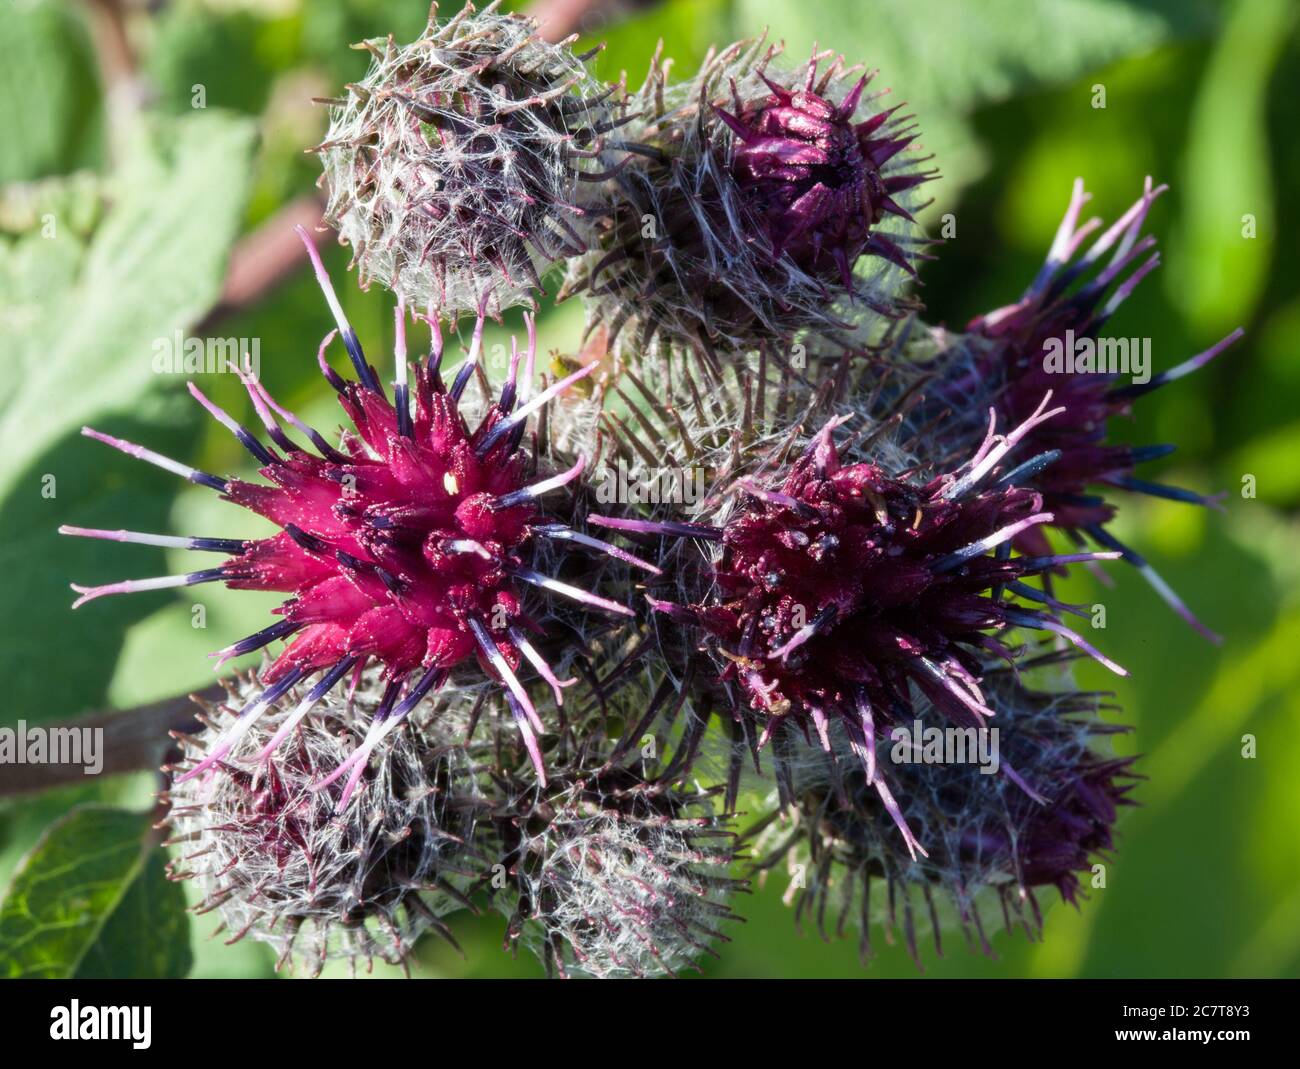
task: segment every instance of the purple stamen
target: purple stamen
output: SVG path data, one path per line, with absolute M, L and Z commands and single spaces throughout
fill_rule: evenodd
M 135 459 L 141 460 L 193 482 L 225 493 L 228 488 L 228 482 L 214 475 L 187 466 L 139 445 L 96 431 L 89 427 L 83 427 L 81 433 L 86 436 L 109 446 Z
M 278 458 L 256 439 L 249 429 L 240 424 L 221 408 L 207 398 L 192 381 L 187 384 L 190 393 L 216 420 L 229 430 L 253 457 L 264 465 L 272 465 L 278 462 Z
M 1007 608 L 1005 614 L 1008 621 L 1021 626 L 1047 630 L 1062 637 L 1116 674 L 1123 677 L 1129 674 L 1126 669 L 1106 657 L 1074 631 L 1046 614 L 1031 610 L 1022 610 Z
M 397 417 L 398 433 L 405 438 L 413 438 L 413 428 L 410 409 L 408 378 L 406 332 L 406 313 L 404 301 L 399 297 L 395 310 L 395 360 L 397 377 L 394 388 L 394 403 Z
M 992 486 L 997 487 L 1012 487 L 1026 484 L 1053 464 L 1062 456 L 1061 450 L 1049 450 L 1027 460 L 996 480 Z
M 720 541 L 723 533 L 717 528 L 708 525 L 670 521 L 659 522 L 611 517 L 591 513 L 588 517 L 589 522 L 602 527 L 645 534 L 700 538 L 711 541 Z
M 615 558 L 643 569 L 655 575 L 662 575 L 662 570 L 650 563 L 612 544 L 577 531 L 562 524 L 548 524 L 532 528 L 533 532 L 548 538 L 570 542 L 605 553 Z
M 1109 396 L 1119 398 L 1136 398 L 1169 383 L 1188 375 L 1211 361 L 1244 336 L 1244 329 L 1236 328 L 1213 346 L 1169 370 L 1154 376 L 1146 383 L 1128 385 L 1111 389 Z
M 217 668 L 231 659 L 262 648 L 277 640 L 292 634 L 301 628 L 302 624 L 289 620 L 282 620 L 208 656 L 217 660 Z
M 918 851 L 922 856 L 929 857 L 928 853 L 921 845 L 912 832 L 896 801 L 885 783 L 883 777 L 876 777 L 873 783 L 882 803 L 902 835 L 912 860 L 915 861 Z
M 325 298 L 342 337 L 347 351 L 362 384 L 377 394 L 383 395 L 383 390 L 373 370 L 367 363 L 358 338 L 346 317 L 315 245 L 304 227 L 298 225 L 295 230 L 305 246 L 313 267 L 317 282 Z
M 533 732 L 544 733 L 544 727 L 525 689 L 498 648 L 484 624 L 473 616 L 467 621 L 482 652 L 505 685 L 522 712 L 524 721 L 530 728 L 523 732 L 524 740 L 541 785 L 545 786 L 547 780 L 539 746 Z
M 382 739 L 401 722 L 402 717 L 393 717 L 393 705 L 404 680 L 395 680 L 389 684 L 379 706 L 373 716 L 361 746 L 329 774 L 311 785 L 311 791 L 320 791 L 334 782 L 346 772 L 351 772 L 337 807 L 339 811 L 345 808 L 366 767 L 369 756 Z M 434 670 L 429 671 L 421 682 L 428 681 Z
M 1178 616 L 1205 638 L 1215 644 L 1223 643 L 1222 637 L 1205 626 L 1191 611 L 1171 587 L 1140 554 L 1116 538 L 1099 525 L 1093 525 L 1085 529 L 1095 541 L 1110 548 L 1136 569 Z
M 568 484 L 580 475 L 585 465 L 585 458 L 580 456 L 573 466 L 566 471 L 534 484 L 526 486 L 494 499 L 490 508 L 499 511 L 527 504 L 548 492 Z
M 876 777 L 876 748 L 873 713 L 869 700 L 863 692 L 859 691 L 856 697 L 856 705 L 863 738 L 861 756 L 864 766 L 868 785 L 873 785 Z
M 995 437 L 987 437 L 975 456 L 981 458 L 965 476 L 952 483 L 942 495 L 945 500 L 957 500 L 979 484 L 982 480 L 997 464 L 1010 451 L 1033 429 L 1066 410 L 1063 405 L 1046 412 L 1046 407 L 1050 402 L 1053 393 L 1049 389 L 1033 413 L 999 442 Z
M 594 363 L 585 366 L 549 387 L 518 408 L 513 413 L 495 423 L 480 442 L 477 451 L 479 456 L 486 456 L 497 442 L 512 428 L 523 423 L 527 418 L 576 382 L 595 371 L 598 365 Z
M 943 557 L 933 562 L 930 567 L 933 571 L 941 573 L 949 570 L 975 557 L 980 556 L 999 545 L 1010 541 L 1022 532 L 1040 524 L 1049 523 L 1055 518 L 1052 513 L 1038 513 L 1006 526 L 993 533 Z
M 300 703 L 256 757 L 257 762 L 266 762 L 293 729 L 360 659 L 353 654 L 345 657 L 332 667 Z
M 752 478 L 743 478 L 735 481 L 734 487 L 742 490 L 746 493 L 765 503 L 779 506 L 794 511 L 806 511 L 808 507 L 789 495 L 762 488 Z
M 304 677 L 309 671 L 304 668 L 295 668 L 242 709 L 237 716 L 235 723 L 216 741 L 211 751 L 193 768 L 176 777 L 176 783 L 183 783 L 205 772 L 224 758 L 267 708 L 275 703 Z
M 338 335 L 338 329 L 330 331 L 323 339 L 318 349 L 318 364 L 324 376 L 331 386 L 340 394 L 345 393 L 347 386 L 346 381 L 333 370 L 328 363 L 325 356 L 326 351 L 334 338 Z
M 834 605 L 828 605 L 818 612 L 812 621 L 800 629 L 785 643 L 767 655 L 771 659 L 787 660 L 790 653 L 807 642 L 819 632 L 835 621 L 836 609 Z
M 195 585 L 209 582 L 220 581 L 230 578 L 229 574 L 223 567 L 189 573 L 120 582 L 93 587 L 71 584 L 71 588 L 81 596 L 73 603 L 72 608 L 76 609 L 89 602 L 104 596 L 126 593 L 135 593 Z
M 63 525 L 58 530 L 58 534 L 166 548 L 236 554 L 240 554 L 246 549 L 248 542 L 236 539 L 206 538 L 158 535 L 122 530 L 110 530 L 92 529 Z
M 527 568 L 517 566 L 506 569 L 513 575 L 537 587 L 549 590 L 584 604 L 592 605 L 620 615 L 635 616 L 633 610 L 628 607 L 549 577 Z
M 1030 575 L 1076 563 L 1087 563 L 1120 559 L 1124 555 L 1120 552 L 1105 551 L 1103 552 L 1088 552 L 1017 558 L 1016 563 L 1021 574 Z
M 246 390 L 257 414 L 269 436 L 274 442 L 287 452 L 300 452 L 301 448 L 291 440 L 275 420 L 259 385 L 252 375 L 246 372 L 233 361 L 229 361 L 228 366 L 239 378 Z
M 320 433 L 308 425 L 293 413 L 277 403 L 265 387 L 258 383 L 257 388 L 260 395 L 275 413 L 308 438 L 316 447 L 322 457 L 336 464 L 350 463 L 349 459 L 329 444 Z
M 551 686 L 557 707 L 563 705 L 563 688 L 573 685 L 578 682 L 577 676 L 561 682 L 542 656 L 517 627 L 512 626 L 507 629 L 512 642 L 524 655 L 547 683 Z
M 1209 507 L 1221 512 L 1225 511 L 1222 502 L 1224 492 L 1213 495 L 1204 495 L 1192 490 L 1144 480 L 1131 476 L 1116 476 L 1107 480 L 1111 484 L 1134 492 L 1165 499 Z
M 1019 581 L 1012 581 L 1006 584 L 1007 589 L 1020 596 L 1046 605 L 1055 610 L 1081 616 L 1088 616 L 1085 606 L 1065 603 L 1051 596 L 1045 592 Z
M 459 401 L 478 361 L 482 345 L 482 337 L 485 323 L 487 303 L 490 294 L 485 292 L 481 298 L 478 308 L 475 326 L 473 330 L 469 352 L 465 361 L 460 367 L 449 392 L 452 398 Z

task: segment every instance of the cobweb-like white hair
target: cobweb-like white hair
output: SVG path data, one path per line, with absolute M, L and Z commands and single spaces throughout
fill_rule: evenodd
M 648 820 L 604 808 L 563 814 L 528 846 L 540 856 L 536 870 L 525 877 L 537 913 L 521 927 L 521 939 L 557 973 L 598 977 L 642 977 L 676 973 L 691 966 L 718 939 L 717 924 L 731 914 L 726 902 L 731 882 L 725 877 L 729 854 L 700 844 L 672 819 Z
M 479 15 L 469 3 L 453 19 L 438 22 L 435 3 L 424 35 L 409 45 L 397 46 L 391 37 L 361 44 L 372 56 L 371 70 L 332 105 L 329 132 L 319 147 L 329 199 L 325 218 L 352 248 L 363 286 L 376 279 L 420 311 L 430 306 L 448 316 L 489 306 L 532 305 L 548 265 L 584 250 L 599 182 L 581 181 L 598 164 L 589 145 L 608 125 L 607 92 L 566 42 L 551 44 L 537 37 L 535 22 L 522 16 L 495 14 L 495 2 Z
M 886 183 L 904 182 L 890 203 L 903 214 L 886 214 L 871 230 L 891 248 L 893 259 L 868 253 L 852 264 L 852 295 L 841 281 L 815 276 L 786 254 L 773 258 L 752 207 L 753 190 L 742 187 L 731 174 L 738 137 L 718 109 L 743 110 L 742 103 L 764 100 L 779 83 L 849 98 L 845 124 L 894 119 L 880 107 L 879 94 L 852 88 L 862 72 L 829 52 L 816 54 L 801 70 L 783 62 L 783 46 L 762 36 L 710 51 L 694 78 L 673 84 L 669 78 L 670 61 L 655 52 L 644 85 L 627 99 L 634 119 L 625 132 L 638 151 L 630 167 L 608 158 L 617 193 L 590 252 L 570 260 L 562 296 L 581 292 L 587 308 L 589 332 L 603 325 L 615 352 L 634 360 L 659 337 L 674 348 L 727 358 L 767 343 L 786 353 L 801 330 L 845 328 L 864 314 L 879 319 L 894 315 L 907 301 L 908 273 L 929 242 L 911 216 L 921 205 L 914 186 L 932 174 L 907 171 L 922 162 L 913 151 L 897 151 L 880 169 Z
M 253 725 L 227 757 L 207 774 L 174 785 L 169 793 L 173 879 L 194 879 L 202 899 L 195 912 L 215 911 L 228 942 L 248 937 L 270 944 L 279 952 L 278 968 L 291 963 L 317 974 L 328 959 L 401 964 L 417 937 L 430 926 L 447 934 L 439 917 L 465 903 L 459 890 L 468 874 L 465 851 L 475 823 L 475 792 L 464 752 L 411 725 L 400 730 L 372 762 L 348 806 L 336 811 L 338 789 L 312 788 L 353 751 L 385 689 L 376 670 L 363 678 L 351 700 L 331 693 L 293 728 L 290 737 L 265 759 L 261 755 L 269 740 L 292 717 L 299 695 L 289 694 Z M 243 703 L 261 690 L 251 675 L 229 680 L 230 705 L 209 706 L 203 734 L 182 737 L 186 766 L 200 758 Z

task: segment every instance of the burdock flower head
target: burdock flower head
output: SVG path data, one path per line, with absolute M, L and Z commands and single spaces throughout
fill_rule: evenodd
M 281 532 L 258 540 L 187 538 L 66 528 L 63 533 L 225 554 L 225 563 L 193 573 L 77 589 L 77 605 L 110 594 L 221 581 L 234 588 L 285 592 L 280 621 L 220 651 L 221 661 L 291 639 L 262 677 L 264 686 L 186 778 L 216 765 L 274 702 L 316 674 L 320 678 L 265 748 L 268 755 L 306 713 L 346 676 L 380 664 L 388 687 L 361 746 L 317 786 L 351 772 L 342 800 L 346 803 L 375 747 L 460 664 L 476 660 L 482 671 L 501 683 L 540 778 L 545 776 L 538 739 L 544 726 L 517 673 L 525 658 L 561 701 L 560 682 L 533 640 L 543 629 L 525 606 L 525 591 L 532 587 L 604 612 L 632 615 L 627 606 L 577 588 L 537 569 L 549 546 L 578 545 L 623 563 L 642 564 L 627 553 L 542 515 L 539 499 L 578 477 L 584 461 L 530 483 L 533 461 L 521 446 L 528 418 L 592 369 L 591 365 L 531 396 L 536 342 L 531 330 L 526 353 L 515 352 L 509 379 L 476 428 L 461 411 L 462 394 L 478 366 L 484 321 L 480 313 L 467 356 L 448 386 L 439 374 L 444 346 L 435 320 L 430 357 L 416 372 L 413 399 L 408 384 L 404 314 L 398 306 L 396 356 L 398 384 L 390 401 L 345 318 L 310 239 L 302 232 L 359 381 L 346 381 L 326 363 L 322 345 L 320 365 L 353 426 L 337 449 L 275 402 L 261 385 L 244 375 L 250 398 L 279 454 L 190 386 L 192 394 L 256 457 L 269 486 L 197 471 L 139 446 L 86 429 L 89 436 L 211 489 L 277 524 Z M 276 417 L 304 434 L 319 452 L 315 456 L 288 437 Z M 524 375 L 515 385 L 522 355 Z
M 867 88 L 871 77 L 828 52 L 816 54 L 800 70 L 784 71 L 775 62 L 781 50 L 762 39 L 733 45 L 709 58 L 692 82 L 668 86 L 667 65 L 656 57 L 645 85 L 629 104 L 641 118 L 628 128 L 629 147 L 640 156 L 618 173 L 619 207 L 601 226 L 596 249 L 570 266 L 568 291 L 589 290 L 592 322 L 603 324 L 615 340 L 631 321 L 642 344 L 659 334 L 672 345 L 702 351 L 742 351 L 769 343 L 784 352 L 801 329 L 841 327 L 854 307 L 896 316 L 904 276 L 913 275 L 923 242 L 913 218 L 915 188 L 933 175 L 909 149 L 916 133 L 896 108 L 883 110 Z
M 1043 267 L 1020 301 L 972 320 L 968 335 L 954 339 L 940 358 L 939 398 L 970 412 L 970 397 L 984 398 L 996 408 L 999 427 L 1017 426 L 1050 388 L 1061 415 L 1033 430 L 1028 448 L 1057 455 L 1057 460 L 1033 474 L 1026 484 L 1041 492 L 1056 526 L 1077 538 L 1123 554 L 1179 614 L 1204 635 L 1216 640 L 1140 555 L 1105 529 L 1117 507 L 1110 493 L 1117 489 L 1217 507 L 1218 498 L 1138 478 L 1133 472 L 1140 463 L 1173 453 L 1173 445 L 1131 446 L 1113 441 L 1113 422 L 1129 414 L 1132 401 L 1205 365 L 1243 335 L 1239 328 L 1207 350 L 1166 371 L 1152 375 L 1149 368 L 1140 369 L 1128 347 L 1141 339 L 1101 339 L 1100 331 L 1120 305 L 1159 262 L 1154 236 L 1141 236 L 1141 228 L 1152 203 L 1167 187 L 1152 187 L 1149 177 L 1142 197 L 1084 251 L 1086 241 L 1102 224 L 1096 217 L 1080 224 L 1080 213 L 1089 198 L 1079 180 Z M 1041 532 L 1025 532 L 1018 541 L 1027 552 L 1046 553 L 1046 539 Z M 973 436 L 976 426 L 968 420 L 959 422 Z M 1123 381 L 1126 373 L 1139 381 Z
M 1013 762 L 1033 791 L 1032 796 L 1002 776 L 986 775 L 977 763 L 882 762 L 898 789 L 902 813 L 928 847 L 923 859 L 901 849 L 893 824 L 871 788 L 871 771 L 809 752 L 791 762 L 795 802 L 788 821 L 770 824 L 758 845 L 762 869 L 783 861 L 799 863 L 807 878 L 793 892 L 797 921 L 810 920 L 826 935 L 857 927 L 863 959 L 871 957 L 871 929 L 881 923 L 889 936 L 898 927 L 919 967 L 918 931 L 930 930 L 938 952 L 944 929 L 962 930 L 970 945 L 992 955 L 984 914 L 1001 914 L 1008 932 L 1019 923 L 1033 939 L 1042 930 L 1043 914 L 1038 894 L 1053 887 L 1063 900 L 1075 905 L 1086 893 L 1080 876 L 1110 858 L 1118 814 L 1138 778 L 1131 770 L 1133 759 L 1113 756 L 1106 738 L 1125 729 L 1100 720 L 1101 696 L 1064 687 L 1036 690 L 1023 685 L 1013 669 L 989 663 L 983 671 L 991 704 L 996 704 L 1000 761 Z M 928 723 L 942 723 L 942 714 L 924 702 L 916 714 Z M 851 741 L 836 731 L 834 748 L 850 757 Z
M 461 750 L 403 730 L 367 772 L 346 812 L 338 810 L 340 790 L 315 791 L 316 780 L 338 766 L 356 742 L 357 713 L 375 714 L 387 688 L 378 671 L 370 671 L 349 700 L 330 694 L 305 720 L 293 716 L 295 694 L 286 693 L 217 764 L 198 777 L 179 777 L 168 795 L 172 879 L 193 879 L 202 893 L 196 912 L 216 911 L 228 943 L 251 937 L 279 950 L 278 968 L 291 962 L 317 974 L 329 958 L 369 964 L 374 957 L 399 965 L 421 933 L 430 928 L 450 937 L 439 917 L 465 903 L 461 890 L 472 874 L 466 849 L 476 817 L 477 790 Z M 241 706 L 258 698 L 261 686 L 251 675 L 229 680 L 230 704 L 208 707 L 202 734 L 183 737 L 183 770 L 205 765 Z M 289 734 L 270 761 L 259 761 L 259 753 L 284 729 Z
M 773 259 L 787 253 L 808 275 L 824 279 L 837 274 L 846 291 L 854 289 L 853 266 L 864 252 L 871 251 L 912 272 L 907 253 L 877 228 L 887 212 L 909 221 L 912 215 L 894 197 L 920 184 L 927 176 L 921 172 L 885 177 L 886 164 L 914 141 L 913 128 L 901 129 L 894 108 L 860 117 L 856 113 L 872 75 L 862 75 L 837 103 L 821 95 L 836 72 L 834 64 L 819 77 L 817 56 L 807 64 L 802 80 L 785 87 L 763 74 L 759 75 L 771 95 L 742 100 L 738 87 L 733 87 L 733 113 L 718 105 L 714 110 L 736 136 L 730 169 L 740 194 L 750 206 Z
M 1060 411 L 1048 409 L 1050 393 L 1028 418 L 1004 437 L 990 432 L 962 467 L 921 482 L 866 459 L 845 463 L 834 435 L 847 417 L 829 420 L 788 467 L 740 479 L 735 486 L 741 502 L 717 526 L 592 516 L 593 522 L 631 532 L 692 536 L 716 543 L 704 600 L 686 604 L 650 597 L 654 609 L 699 630 L 722 670 L 719 678 L 741 694 L 738 713 L 761 724 L 760 747 L 791 722 L 829 751 L 832 722 L 842 725 L 874 788 L 911 849 L 922 850 L 876 767 L 877 733 L 911 717 L 918 692 L 954 724 L 978 728 L 998 712 L 980 686 L 981 665 L 989 652 L 1013 659 L 999 636 L 1016 628 L 1054 632 L 1120 674 L 1125 673 L 1055 617 L 1062 605 L 1022 580 L 1071 561 L 1116 554 L 1011 556 L 1008 549 L 1015 536 L 1051 520 L 1037 493 L 1022 487 L 1022 477 L 1051 458 L 1033 457 L 1012 468 L 1002 463 L 1025 437 Z M 1006 775 L 1032 794 L 1012 765 L 1002 766 Z M 1008 594 L 1042 603 L 1041 608 L 1006 599 Z
M 720 926 L 733 916 L 727 900 L 744 882 L 729 876 L 734 837 L 711 811 L 710 794 L 673 786 L 669 779 L 647 779 L 631 767 L 593 765 L 556 778 L 549 789 L 533 787 L 514 795 L 495 818 L 510 890 L 499 901 L 509 916 L 507 940 L 523 942 L 538 954 L 550 974 L 607 977 L 643 977 L 680 972 L 724 938 Z
M 594 183 L 580 184 L 611 116 L 603 103 L 610 91 L 592 77 L 568 40 L 554 45 L 540 39 L 530 18 L 495 14 L 496 2 L 479 15 L 469 3 L 451 20 L 438 22 L 434 3 L 426 33 L 409 45 L 398 47 L 391 38 L 363 44 L 374 58 L 369 73 L 332 104 L 330 129 L 319 148 L 329 200 L 326 218 L 352 248 L 363 284 L 377 280 L 420 309 L 431 303 L 446 312 L 473 311 L 488 292 L 501 307 L 533 303 L 548 265 L 585 249 Z

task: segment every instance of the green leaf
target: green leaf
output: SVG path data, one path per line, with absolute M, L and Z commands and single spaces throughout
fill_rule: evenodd
M 674 59 L 674 77 L 687 78 L 696 70 L 710 47 L 725 45 L 731 35 L 729 26 L 730 4 L 727 0 L 666 0 L 643 13 L 629 17 L 618 15 L 607 25 L 599 6 L 585 16 L 580 25 L 584 36 L 578 48 L 582 50 L 600 44 L 606 46 L 593 63 L 596 74 L 607 81 L 617 81 L 622 73 L 626 73 L 629 86 L 635 89 L 647 75 L 650 59 L 660 38 L 665 42 L 665 54 Z
M 154 18 L 155 38 L 145 58 L 151 84 L 157 88 L 159 107 L 173 113 L 183 113 L 192 108 L 196 87 L 202 87 L 206 106 L 257 115 L 265 108 L 276 73 L 266 49 L 259 47 L 259 37 L 268 23 L 249 10 L 217 11 L 197 3 L 170 4 Z
M 774 38 L 785 38 L 792 57 L 808 56 L 814 43 L 842 54 L 851 62 L 880 68 L 883 85 L 894 85 L 897 98 L 911 102 L 924 122 L 926 104 L 961 110 L 1004 100 L 1030 87 L 1063 84 L 1125 56 L 1147 52 L 1178 35 L 1205 31 L 1213 25 L 1212 7 L 1205 3 L 1158 0 L 1140 5 L 1106 0 L 1048 0 L 1027 6 L 1022 0 L 987 0 L 979 4 L 955 4 L 947 0 L 876 0 L 866 7 L 858 0 L 832 0 L 817 5 L 811 18 L 805 5 L 783 0 L 738 0 L 739 17 L 749 33 L 770 24 Z
M 102 112 L 96 75 L 97 64 L 84 23 L 65 0 L 26 0 L 6 3 L 4 16 L 0 20 L 0 111 L 0 184 L 39 178 L 95 164 L 101 152 Z
M 79 172 L 74 174 L 32 182 L 0 187 L 0 232 L 17 235 L 45 229 L 51 218 L 55 221 L 55 237 L 60 222 L 83 242 L 99 222 L 105 205 L 103 182 L 94 172 Z
M 0 667 L 13 682 L 5 715 L 40 720 L 63 718 L 103 702 L 126 626 L 161 603 L 107 604 L 83 618 L 70 615 L 68 581 L 101 582 L 127 574 L 158 574 L 163 555 L 149 551 L 116 560 L 97 547 L 56 535 L 59 524 L 163 530 L 169 503 L 184 482 L 77 436 L 85 423 L 173 455 L 187 452 L 190 439 L 176 430 L 195 418 L 177 375 L 155 374 L 155 344 L 199 320 L 219 296 L 229 249 L 238 233 L 253 139 L 251 124 L 212 112 L 158 123 L 142 133 L 123 171 L 106 181 L 109 206 L 87 237 L 84 224 L 102 209 L 98 184 L 68 200 L 78 182 L 63 183 L 64 211 L 26 213 L 34 229 L 0 243 L 0 348 L 7 360 L 0 396 L 0 561 L 9 578 L 0 591 L 0 614 L 21 621 L 0 652 Z M 54 636 L 59 634 L 58 671 L 33 672 L 32 665 L 50 664 Z M 54 189 L 37 207 L 57 202 Z
M 0 908 L 0 974 L 15 978 L 183 978 L 191 966 L 189 920 L 181 887 L 165 878 L 162 853 L 151 830 L 152 815 L 102 806 L 76 808 L 50 827 L 20 867 Z
M 1269 83 L 1297 23 L 1297 8 L 1286 0 L 1245 0 L 1234 5 L 1193 104 L 1182 180 L 1186 205 L 1176 270 L 1168 281 L 1169 291 L 1190 321 L 1204 334 L 1220 334 L 1250 318 L 1267 282 L 1279 225 L 1269 158 L 1267 102 Z
M 12 489 L 13 476 L 70 430 L 100 413 L 129 411 L 142 390 L 157 382 L 152 360 L 154 343 L 197 320 L 218 298 L 228 252 L 239 227 L 253 132 L 250 124 L 213 113 L 162 123 L 142 136 L 129 155 L 130 163 L 113 183 L 118 198 L 87 247 L 75 279 L 65 277 L 57 289 L 27 296 L 39 297 L 34 319 L 16 329 L 7 300 L 0 308 L 0 345 L 11 359 L 8 396 L 0 396 L 0 450 L 6 457 L 6 470 L 0 474 L 0 499 Z M 54 240 L 34 231 L 0 252 L 0 277 L 15 278 L 14 260 L 45 261 L 49 256 L 32 248 L 42 239 L 61 245 L 56 217 Z

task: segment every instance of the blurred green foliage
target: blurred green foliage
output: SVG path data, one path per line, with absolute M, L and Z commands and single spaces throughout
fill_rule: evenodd
M 1119 855 L 1083 909 L 1052 908 L 1041 945 L 1003 934 L 990 961 L 949 938 L 943 958 L 924 953 L 928 976 L 1300 976 L 1300 556 L 1295 552 L 1300 491 L 1300 219 L 1300 146 L 1294 136 L 1294 103 L 1300 96 L 1296 6 L 1288 1 L 932 0 L 668 0 L 590 11 L 580 30 L 607 43 L 599 73 L 639 82 L 658 39 L 688 72 L 712 45 L 768 27 L 802 57 L 817 40 L 881 71 L 877 83 L 909 102 L 944 175 L 924 220 L 935 230 L 946 212 L 957 230 L 922 276 L 931 319 L 959 329 L 971 316 L 1017 297 L 1041 262 L 1077 174 L 1086 178 L 1096 214 L 1112 219 L 1138 196 L 1144 174 L 1173 185 L 1150 213 L 1166 262 L 1114 319 L 1115 334 L 1151 337 L 1157 367 L 1169 367 L 1241 324 L 1249 337 L 1209 368 L 1143 401 L 1127 436 L 1132 442 L 1178 441 L 1180 450 L 1144 476 L 1229 493 L 1226 517 L 1167 502 L 1125 501 L 1119 528 L 1227 641 L 1212 649 L 1174 618 L 1135 575 L 1117 568 L 1113 590 L 1082 574 L 1070 579 L 1069 600 L 1108 606 L 1102 645 L 1133 672 L 1118 684 L 1084 665 L 1085 683 L 1115 689 L 1132 733 L 1119 746 L 1143 754 L 1139 807 L 1121 821 Z M 323 134 L 323 108 L 309 104 L 364 72 L 366 57 L 345 47 L 364 36 L 418 33 L 428 7 L 420 0 L 174 0 L 131 22 L 148 109 L 125 127 L 94 71 L 98 25 L 75 0 L 18 0 L 0 19 L 0 136 L 0 340 L 8 356 L 0 391 L 0 610 L 8 624 L 0 655 L 9 694 L 0 721 L 49 720 L 166 697 L 210 680 L 206 652 L 261 625 L 270 599 L 207 588 L 207 629 L 191 627 L 190 600 L 154 593 L 69 614 L 66 583 L 183 570 L 179 555 L 149 549 L 108 555 L 54 536 L 58 523 L 239 535 L 258 524 L 212 497 L 76 437 L 83 420 L 213 471 L 249 472 L 238 445 L 182 397 L 182 377 L 150 375 L 150 339 L 196 323 L 215 301 L 231 242 L 313 187 L 318 170 L 304 150 Z M 312 357 L 328 318 L 312 280 L 303 273 L 219 326 L 221 335 L 259 339 L 264 378 L 272 392 L 311 421 L 338 422 Z M 779 870 L 749 900 L 710 976 L 863 976 L 854 944 L 794 931 Z M 106 802 L 139 812 L 148 807 L 151 777 L 139 775 L 0 804 L 0 876 L 7 877 L 49 824 L 79 803 Z M 430 939 L 418 948 L 417 975 L 539 975 L 535 962 L 501 954 L 502 921 L 459 915 L 453 926 L 466 957 Z M 196 925 L 193 975 L 268 975 L 266 948 L 208 940 Z M 366 347 L 379 353 L 392 342 L 388 297 L 341 283 L 339 293 Z M 105 915 L 123 918 L 166 888 L 124 848 L 113 861 L 130 879 Z M 109 974 L 134 966 L 109 924 L 96 947 L 71 954 Z M 574 307 L 541 316 L 543 345 L 572 350 L 582 323 Z M 871 977 L 918 975 L 903 949 L 876 935 Z M 203 376 L 202 389 L 239 414 L 247 403 L 232 376 Z M 184 971 L 181 951 L 135 963 L 144 971 Z M 67 841 L 84 832 L 80 816 L 51 834 Z M 47 215 L 61 221 L 54 241 L 38 234 Z M 332 248 L 327 263 L 341 276 L 347 252 Z M 1244 734 L 1256 736 L 1258 757 L 1241 757 Z M 18 886 L 50 861 L 38 852 Z M 1245 475 L 1256 477 L 1257 498 L 1240 495 Z M 42 496 L 43 476 L 56 476 L 57 497 Z

